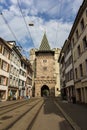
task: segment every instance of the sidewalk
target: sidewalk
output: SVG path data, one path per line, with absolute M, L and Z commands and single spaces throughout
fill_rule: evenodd
M 57 101 L 60 107 L 61 108 L 62 108 L 65 113 L 81 128 L 81 130 L 87 130 L 87 104 L 77 104 L 69 103 L 66 101 L 60 100 L 62 99 L 57 98 L 58 101 Z

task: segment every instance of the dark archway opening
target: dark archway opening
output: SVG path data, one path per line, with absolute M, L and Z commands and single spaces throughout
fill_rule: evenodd
M 49 87 L 47 85 L 43 85 L 41 89 L 41 95 L 42 97 L 47 96 L 49 96 Z

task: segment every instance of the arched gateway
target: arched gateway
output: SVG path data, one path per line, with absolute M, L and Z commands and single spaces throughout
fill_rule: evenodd
M 50 95 L 49 87 L 47 85 L 43 85 L 41 88 L 41 97 L 48 96 Z

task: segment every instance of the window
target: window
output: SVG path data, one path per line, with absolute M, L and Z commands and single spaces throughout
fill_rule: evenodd
M 16 76 L 16 68 L 14 66 L 14 73 Z
M 23 88 L 25 83 L 23 80 L 22 83 Z
M 22 70 L 20 68 L 20 75 L 22 75 Z
M 24 65 L 22 61 L 21 62 L 21 67 L 25 68 L 24 67 Z
M 69 78 L 69 72 L 68 72 L 65 77 L 67 83 L 70 79 Z
M 65 56 L 67 56 L 67 55 L 71 49 L 71 45 L 69 44 L 67 47 L 66 51 L 65 52 Z
M 8 71 L 8 64 L 4 61 L 2 61 L 2 68 L 4 71 Z
M 10 75 L 10 79 L 12 79 L 12 75 Z
M 9 53 L 6 48 L 4 48 L 3 53 L 4 56 L 8 58 L 9 58 Z
M 57 91 L 59 91 L 59 88 L 57 88 Z
M 22 86 L 22 80 L 19 80 L 19 85 Z
M 0 53 L 2 53 L 2 45 L 0 45 Z
M 84 49 L 87 48 L 87 44 L 86 35 L 83 39 Z
M 10 75 L 10 85 L 14 85 L 12 83 L 12 75 Z
M 86 18 L 87 16 L 87 7 L 86 9 Z
M 24 69 L 28 68 L 26 67 L 28 66 L 24 65 Z
M 47 69 L 47 67 L 43 67 L 43 70 L 46 71 Z
M 79 44 L 78 49 L 78 57 L 81 53 L 81 49 Z
M 77 29 L 76 31 L 76 38 L 78 39 L 79 36 L 78 31 Z
M 75 74 L 76 80 L 78 78 L 77 69 L 76 67 L 75 69 Z
M 74 37 L 72 40 L 73 46 L 74 44 Z
M 1 67 L 1 57 L 0 59 L 0 69 Z
M 82 19 L 81 22 L 81 28 L 83 31 L 84 27 L 84 19 Z
M 11 65 L 11 73 L 13 73 L 13 65 Z
M 2 85 L 6 85 L 7 83 L 7 78 L 3 76 L 0 75 L 0 84 Z
M 47 61 L 48 60 L 43 60 L 43 63 L 46 63 Z
M 16 79 L 16 86 L 18 86 L 18 79 Z
M 87 72 L 87 59 L 85 60 L 86 68 L 86 74 Z
M 74 79 L 73 78 L 73 69 L 71 69 L 70 72 L 70 80 Z
M 15 64 L 17 64 L 17 57 L 15 55 Z
M 10 60 L 13 61 L 13 53 L 11 53 L 10 56 Z
M 79 68 L 80 66 L 80 75 L 82 78 L 83 74 L 83 71 L 82 64 L 80 64 Z
M 71 45 L 72 49 L 74 46 L 74 38 L 72 38 Z

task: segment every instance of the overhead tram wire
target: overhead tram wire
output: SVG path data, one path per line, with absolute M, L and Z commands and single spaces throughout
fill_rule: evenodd
M 4 17 L 3 13 L 0 13 L 5 23 L 8 27 L 10 31 L 19 45 L 21 47 L 22 49 L 22 47 L 19 42 L 16 36 L 9 25 L 5 17 Z
M 17 3 L 20 10 L 22 16 L 27 29 L 27 31 L 30 37 L 29 40 L 30 38 L 34 46 L 35 47 L 31 34 L 26 22 L 25 18 L 22 11 L 21 6 L 19 2 L 19 0 L 17 0 Z
M 15 34 L 14 33 L 8 23 L 6 19 L 3 14 L 4 13 L 0 13 L 0 14 L 2 17 L 5 23 L 8 27 L 10 31 L 14 37 L 17 42 L 20 46 L 21 48 L 21 46 L 18 41 Z
M 5 23 L 8 27 L 8 28 L 12 34 L 19 46 L 22 51 L 25 51 L 19 42 L 15 34 L 12 30 L 7 21 L 3 14 L 4 13 L 0 13 L 0 14 L 2 17 Z
M 57 5 L 57 3 L 51 7 L 45 11 L 44 10 L 44 14 L 46 11 L 46 13 L 50 10 L 56 7 Z M 57 2 L 59 2 L 58 0 Z

